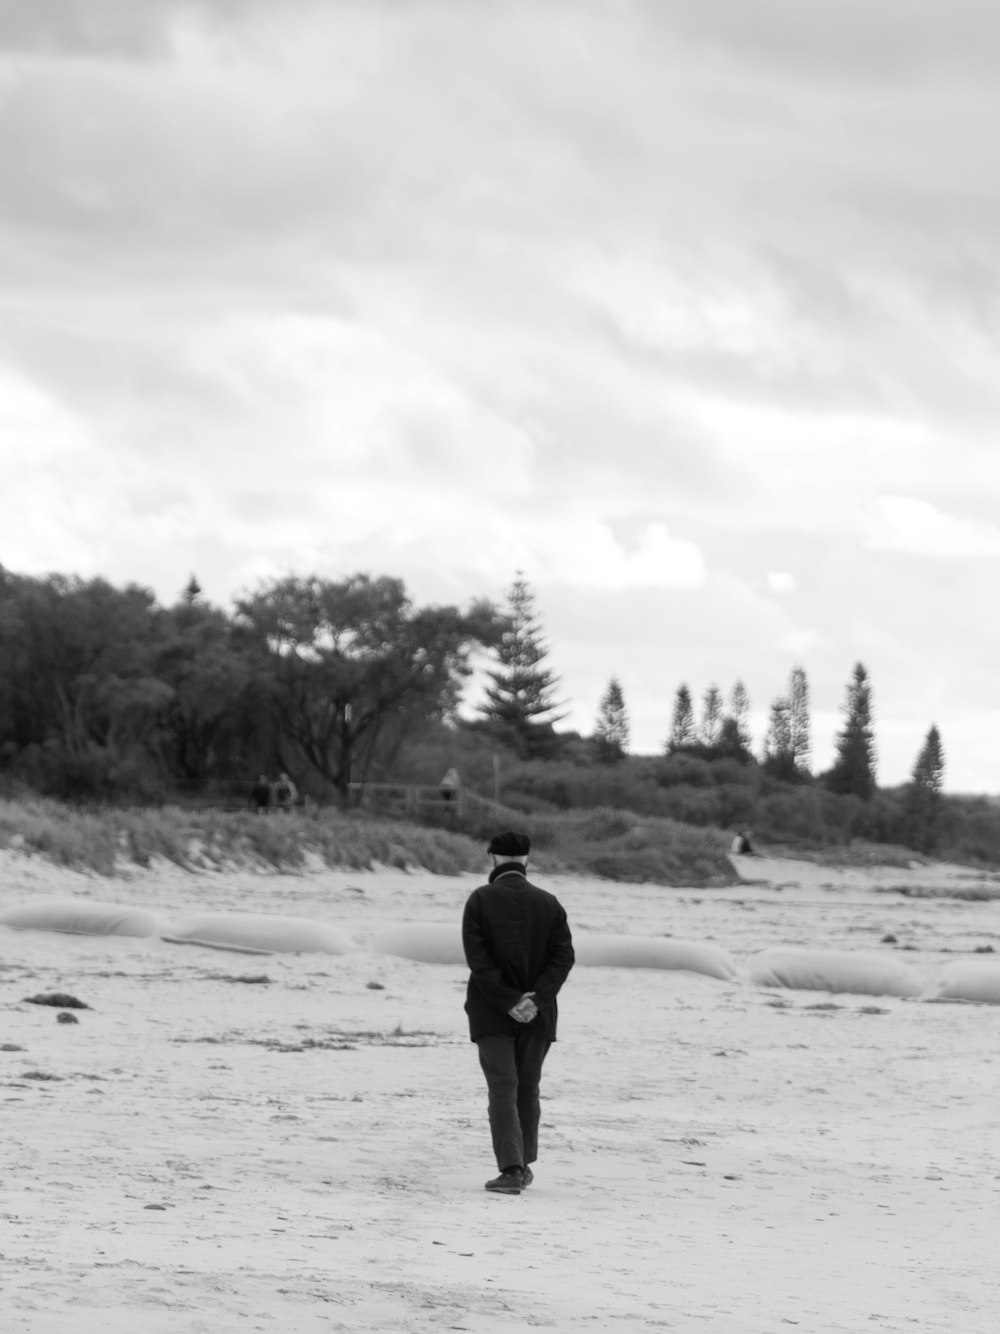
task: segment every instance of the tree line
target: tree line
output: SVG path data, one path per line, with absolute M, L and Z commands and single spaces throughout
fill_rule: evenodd
M 715 682 L 704 691 L 699 718 L 688 684 L 680 684 L 675 693 L 670 731 L 663 748 L 667 757 L 690 756 L 709 762 L 730 760 L 743 765 L 759 764 L 766 776 L 783 783 L 797 785 L 819 782 L 828 792 L 870 803 L 878 792 L 872 687 L 866 666 L 857 662 L 847 685 L 833 763 L 826 772 L 814 777 L 811 770 L 812 750 L 809 683 L 803 666 L 793 665 L 785 691 L 771 702 L 767 730 L 759 760 L 754 754 L 749 722 L 751 703 L 745 684 L 737 679 L 726 697 Z M 556 754 L 560 746 L 552 725 L 562 718 L 555 697 L 558 681 L 545 666 L 548 648 L 541 631 L 530 586 L 519 575 L 509 592 L 507 629 L 498 648 L 499 670 L 492 672 L 484 711 L 490 724 L 500 721 L 513 729 L 523 756 L 544 758 Z M 899 831 L 915 849 L 930 851 L 936 844 L 941 820 L 945 766 L 943 745 L 937 725 L 932 723 L 916 758 L 903 799 Z M 617 763 L 629 753 L 630 728 L 627 704 L 620 679 L 612 676 L 599 703 L 591 741 L 591 758 L 601 763 Z
M 500 632 L 498 613 L 485 601 L 467 607 L 414 607 L 399 579 L 358 574 L 340 582 L 297 576 L 275 580 L 237 602 L 231 615 L 207 602 L 193 577 L 175 606 L 160 607 L 147 588 L 65 576 L 25 577 L 0 569 L 0 767 L 39 790 L 66 796 L 155 795 L 168 788 L 196 790 L 211 782 L 245 781 L 247 775 L 274 768 L 294 772 L 316 791 L 346 795 L 349 783 L 378 761 L 390 764 L 393 748 L 415 725 L 455 711 L 473 648 L 494 644 Z
M 502 608 L 480 598 L 467 607 L 414 605 L 400 579 L 359 573 L 341 581 L 294 575 L 266 582 L 227 612 L 207 602 L 193 575 L 175 605 L 164 607 L 142 586 L 62 575 L 24 576 L 0 568 L 0 774 L 58 796 L 154 798 L 166 794 L 249 782 L 250 775 L 280 769 L 294 774 L 300 787 L 320 799 L 335 795 L 346 805 L 351 784 L 388 775 L 402 742 L 432 723 L 481 729 L 522 756 L 551 755 L 560 743 L 552 695 L 556 687 L 528 583 L 518 575 Z M 475 718 L 463 720 L 458 709 L 475 653 L 488 657 L 487 688 Z
M 871 682 L 865 665 L 857 661 L 848 682 L 842 709 L 843 722 L 835 740 L 835 756 L 830 769 L 814 777 L 810 767 L 812 750 L 809 687 L 805 671 L 799 664 L 792 667 L 786 692 L 773 699 L 759 763 L 766 775 L 788 784 L 820 783 L 831 793 L 871 802 L 878 790 L 876 767 L 877 756 Z M 755 763 L 748 728 L 749 699 L 742 681 L 735 682 L 726 705 L 718 687 L 711 684 L 704 694 L 700 722 L 696 722 L 691 692 L 684 683 L 676 691 L 671 732 L 665 744 L 666 755 L 693 755 L 707 760 L 733 758 L 745 763 Z M 911 847 L 927 851 L 934 847 L 941 814 L 945 765 L 943 745 L 937 724 L 931 724 L 913 765 L 904 800 L 902 830 Z
M 207 602 L 194 576 L 173 606 L 162 607 L 147 588 L 63 575 L 22 576 L 0 568 L 0 772 L 58 796 L 123 796 L 144 799 L 216 785 L 239 785 L 258 772 L 286 769 L 312 795 L 346 800 L 350 783 L 388 775 L 404 741 L 435 722 L 480 732 L 526 760 L 553 759 L 582 738 L 556 729 L 566 716 L 530 584 L 518 572 L 501 607 L 480 598 L 466 607 L 413 605 L 400 579 L 359 573 L 340 581 L 293 575 L 265 583 L 226 612 Z M 773 701 L 761 757 L 754 757 L 749 725 L 750 699 L 741 680 L 725 696 L 714 683 L 704 692 L 699 719 L 687 684 L 677 688 L 665 754 L 760 765 L 769 776 L 788 783 L 822 782 L 829 790 L 869 800 L 877 789 L 871 687 L 865 667 L 858 662 L 849 683 L 834 765 L 814 780 L 810 770 L 809 687 L 803 667 L 793 667 L 786 692 Z M 621 680 L 613 676 L 599 703 L 592 735 L 573 754 L 591 763 L 616 764 L 630 751 L 629 715 Z M 945 772 L 940 735 L 931 727 L 912 773 L 914 828 L 932 828 Z M 462 691 L 478 656 L 486 661 L 486 690 L 472 717 L 460 714 Z

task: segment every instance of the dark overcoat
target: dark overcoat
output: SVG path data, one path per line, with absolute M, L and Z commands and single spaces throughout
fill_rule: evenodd
M 471 1039 L 504 1034 L 515 1035 L 526 1028 L 555 1041 L 558 1016 L 557 995 L 576 961 L 566 913 L 555 896 L 529 882 L 520 863 L 503 863 L 494 869 L 487 884 L 475 889 L 466 902 L 462 926 L 463 945 L 470 970 L 465 1007 L 469 1022 Z M 520 1023 L 508 1014 L 526 992 L 534 992 L 538 1013 L 529 1026 Z

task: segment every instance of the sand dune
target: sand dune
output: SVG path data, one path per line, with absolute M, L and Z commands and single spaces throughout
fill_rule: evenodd
M 1000 1116 L 995 1112 L 1000 1006 L 765 988 L 671 969 L 578 967 L 563 992 L 561 1039 L 547 1065 L 542 1151 L 532 1191 L 514 1199 L 487 1196 L 481 1184 L 492 1171 L 483 1086 L 461 1010 L 465 968 L 376 953 L 371 942 L 390 927 L 451 928 L 475 879 L 389 873 L 187 874 L 166 866 L 108 882 L 8 854 L 0 858 L 0 909 L 66 896 L 142 910 L 164 921 L 233 912 L 315 919 L 351 943 L 348 953 L 243 955 L 160 940 L 0 929 L 0 1086 L 4 1139 L 4 1331 L 337 1331 L 669 1330 L 753 1334 L 797 1328 L 820 1334 L 865 1330 L 993 1334 L 997 1307 L 993 1231 L 1000 1177 Z M 766 949 L 882 951 L 931 981 L 1000 949 L 998 904 L 882 893 L 888 885 L 975 884 L 960 867 L 866 872 L 751 859 L 743 868 L 753 883 L 722 891 L 686 891 L 537 876 L 560 894 L 577 933 L 713 943 L 740 964 Z M 66 992 L 88 1004 L 73 1025 L 25 997 Z

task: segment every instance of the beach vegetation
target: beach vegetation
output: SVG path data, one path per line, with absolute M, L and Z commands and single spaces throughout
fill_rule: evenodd
M 568 817 L 549 813 L 526 814 L 511 808 L 485 809 L 470 814 L 458 827 L 373 816 L 366 812 L 346 814 L 336 807 L 317 807 L 287 816 L 262 817 L 222 808 L 92 806 L 79 811 L 51 798 L 0 799 L 0 847 L 43 858 L 76 870 L 110 876 L 166 862 L 191 871 L 223 871 L 239 867 L 293 873 L 320 866 L 363 871 L 382 867 L 454 875 L 488 870 L 484 848 L 498 825 L 522 828 L 532 837 L 536 863 L 542 870 L 604 876 L 614 880 L 671 884 L 723 884 L 734 878 L 726 857 L 729 841 L 719 830 L 690 828 L 672 820 L 643 819 L 619 810 L 579 811 Z
M 1000 863 L 1000 811 L 994 799 L 944 793 L 944 746 L 936 725 L 929 730 L 909 781 L 896 789 L 878 787 L 871 682 L 860 661 L 849 680 L 834 763 L 827 773 L 812 774 L 808 682 L 798 665 L 774 703 L 761 761 L 753 753 L 748 692 L 738 679 L 725 701 L 714 683 L 703 693 L 699 723 L 687 683 L 675 691 L 671 731 L 662 754 L 631 754 L 623 681 L 611 678 L 590 736 L 557 728 L 556 686 L 530 585 L 518 575 L 503 613 L 482 600 L 461 608 L 414 605 L 401 580 L 360 574 L 338 581 L 294 575 L 265 584 L 227 611 L 209 604 L 193 575 L 173 606 L 160 607 L 148 589 L 62 575 L 20 576 L 0 568 L 0 793 L 8 798 L 0 836 L 61 862 L 97 870 L 164 859 L 183 866 L 244 860 L 294 870 L 315 856 L 332 864 L 462 867 L 496 822 L 533 823 L 563 864 L 696 883 L 724 874 L 715 854 L 739 831 L 753 830 L 755 846 L 844 859 L 854 845 L 983 865 Z M 299 792 L 296 826 L 255 818 L 248 801 L 255 778 L 291 773 Z M 486 693 L 493 714 L 469 712 L 461 692 L 482 652 L 496 654 Z M 365 795 L 376 784 L 421 787 L 431 800 L 371 803 Z M 459 776 L 460 799 L 445 801 L 438 784 L 452 770 Z M 628 834 L 608 835 L 608 811 L 628 822 Z M 589 831 L 605 830 L 600 849 Z M 338 804 L 349 824 L 330 814 Z

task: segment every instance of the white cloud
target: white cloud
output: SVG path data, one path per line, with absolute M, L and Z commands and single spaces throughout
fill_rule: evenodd
M 424 491 L 458 490 L 475 481 L 497 499 L 515 499 L 529 492 L 536 445 L 528 431 L 485 408 L 462 384 L 414 347 L 370 324 L 323 315 L 263 314 L 245 315 L 199 332 L 192 340 L 192 362 L 211 394 L 221 396 L 216 417 L 238 418 L 256 456 L 285 478 L 292 456 L 303 490 L 327 484 L 332 492 L 349 479 L 366 477 L 390 489 L 401 480 L 411 498 Z
M 872 508 L 867 527 L 866 545 L 872 549 L 944 558 L 995 558 L 1000 556 L 1000 527 L 980 520 L 963 518 L 941 511 L 929 502 L 914 497 L 881 496 Z
M 76 418 L 61 405 L 51 393 L 14 367 L 0 364 L 0 439 L 6 446 L 4 454 L 4 488 L 0 488 L 0 495 L 18 480 L 20 473 L 39 469 L 69 454 L 77 454 L 88 447 L 87 433 Z
M 796 588 L 796 580 L 790 572 L 784 571 L 769 571 L 766 577 L 768 587 L 772 592 L 779 593 L 793 592 Z
M 634 549 L 629 551 L 616 541 L 609 527 L 601 522 L 580 519 L 553 523 L 533 538 L 541 567 L 550 581 L 600 589 L 656 588 L 693 588 L 704 583 L 708 575 L 703 554 L 693 542 L 672 538 L 665 523 L 652 523 L 647 526 Z
M 780 642 L 781 647 L 796 659 L 801 659 L 817 649 L 823 640 L 819 632 L 814 629 L 807 628 L 790 631 L 781 637 Z
M 90 505 L 89 482 L 98 472 L 96 445 L 87 428 L 44 389 L 13 368 L 0 365 L 0 463 L 3 475 L 0 487 L 0 563 L 15 572 L 35 574 L 50 572 L 94 573 L 94 547 L 103 530 L 103 514 Z
M 664 524 L 650 523 L 633 549 L 625 549 L 602 520 L 554 514 L 540 523 L 532 516 L 491 503 L 487 494 L 457 507 L 450 496 L 429 497 L 407 511 L 400 497 L 370 488 L 364 493 L 353 489 L 354 503 L 346 504 L 343 512 L 351 516 L 345 529 L 334 520 L 322 526 L 313 521 L 309 530 L 328 567 L 343 572 L 360 567 L 409 572 L 409 576 L 437 582 L 443 570 L 466 580 L 469 595 L 508 585 L 516 570 L 522 570 L 530 581 L 605 592 L 638 589 L 688 589 L 702 586 L 707 576 L 704 558 L 696 544 L 672 538 Z

